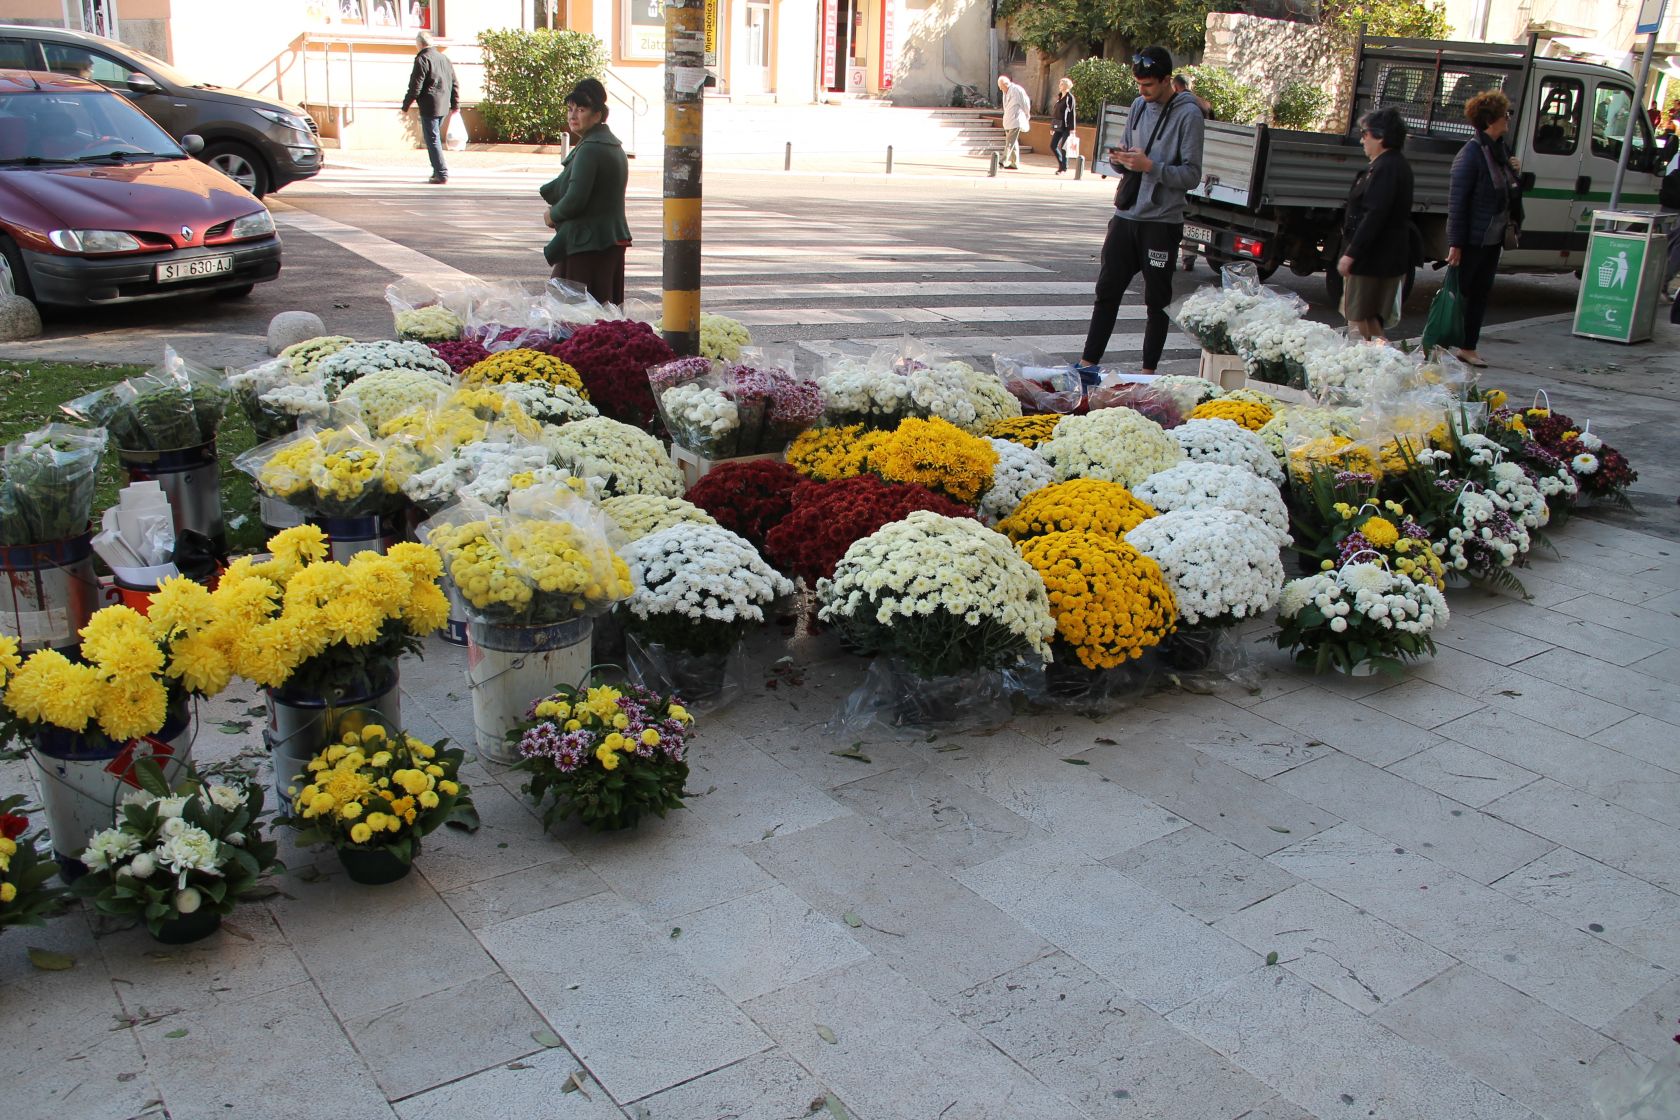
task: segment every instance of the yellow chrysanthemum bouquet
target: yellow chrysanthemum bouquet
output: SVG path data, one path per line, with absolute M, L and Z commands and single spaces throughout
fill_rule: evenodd
M 595 506 L 557 486 L 544 486 L 513 492 L 505 512 L 470 500 L 451 507 L 421 527 L 421 537 L 435 550 L 474 621 L 496 625 L 550 625 L 602 611 L 633 593 L 628 565 L 609 544 L 610 522 Z
M 1274 410 L 1265 403 L 1243 399 L 1228 394 L 1224 397 L 1198 405 L 1191 413 L 1190 419 L 1227 419 L 1250 431 L 1258 431 L 1275 416 Z
M 448 618 L 448 602 L 440 588 L 441 564 L 434 550 L 415 543 L 396 544 L 385 554 L 362 552 L 343 563 L 327 560 L 328 540 L 318 527 L 304 526 L 282 531 L 269 541 L 270 559 L 238 558 L 227 568 L 215 594 L 229 594 L 251 609 L 250 621 L 229 638 L 233 671 L 263 687 L 296 696 L 367 695 L 391 684 L 397 659 L 405 652 L 418 652 L 421 638 L 442 626 Z
M 985 439 L 972 435 L 946 420 L 906 418 L 868 453 L 867 467 L 885 481 L 916 484 L 971 506 L 976 504 L 992 484 L 999 454 Z
M 1073 532 L 1092 533 L 1119 538 L 1145 520 L 1158 514 L 1154 508 L 1137 498 L 1122 484 L 1094 479 L 1078 479 L 1047 486 L 1027 495 L 1012 514 L 998 523 L 997 529 L 1017 542 L 1054 532 Z
M 340 718 L 332 742 L 307 763 L 305 773 L 290 776 L 290 807 L 282 822 L 299 829 L 299 844 L 333 844 L 351 879 L 366 883 L 389 883 L 407 874 L 424 836 L 452 820 L 472 829 L 477 823 L 468 789 L 458 779 L 464 752 L 443 742 L 434 745 L 400 730 L 386 728 L 377 712 L 354 708 Z
M 877 429 L 866 429 L 861 423 L 843 426 L 811 428 L 797 436 L 788 447 L 786 457 L 787 463 L 805 477 L 818 482 L 829 482 L 866 473 L 870 455 L 887 439 L 888 433 Z
M 1142 655 L 1143 650 L 1157 644 L 1174 629 L 1176 610 L 1173 596 L 1157 563 L 1123 541 L 1097 532 L 1051 532 L 1028 539 L 1020 547 L 1021 555 L 1043 580 L 1056 626 L 1056 645 L 1071 651 L 1087 669 L 1112 669 Z
M 358 517 L 393 513 L 402 505 L 401 472 L 391 470 L 388 441 L 374 438 L 359 422 L 335 427 L 305 430 L 256 447 L 236 459 L 235 467 L 251 475 L 264 494 L 284 501 L 317 517 Z
M 987 425 L 983 432 L 986 437 L 1005 439 L 1029 448 L 1036 448 L 1051 438 L 1064 415 L 1056 413 L 1046 413 L 1011 417 L 996 420 Z
M 462 381 L 469 385 L 486 385 L 539 381 L 568 388 L 587 400 L 588 395 L 578 372 L 574 367 L 558 358 L 534 349 L 518 348 L 497 352 L 467 368 L 462 375 Z

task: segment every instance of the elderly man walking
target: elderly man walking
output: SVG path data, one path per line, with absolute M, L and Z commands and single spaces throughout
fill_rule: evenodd
M 443 158 L 443 141 L 447 117 L 459 110 L 459 93 L 451 63 L 435 46 L 432 33 L 420 30 L 416 38 L 419 50 L 414 60 L 407 90 L 401 110 L 405 115 L 411 105 L 419 104 L 420 129 L 432 168 L 431 184 L 447 183 L 448 171 Z
M 1002 96 L 1003 119 L 1002 126 L 1005 131 L 1005 141 L 1000 166 L 1007 169 L 1019 169 L 1019 140 L 1021 133 L 1030 126 L 1030 100 L 1025 88 L 1004 75 L 999 77 L 998 87 Z

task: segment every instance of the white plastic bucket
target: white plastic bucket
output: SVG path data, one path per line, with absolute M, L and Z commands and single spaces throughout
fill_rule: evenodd
M 193 708 L 184 699 L 175 707 L 158 735 L 132 740 L 120 746 L 89 748 L 81 736 L 53 730 L 38 736 L 30 757 L 31 767 L 41 788 L 43 810 L 51 834 L 53 853 L 67 882 L 87 870 L 78 858 L 92 834 L 114 826 L 123 798 L 141 788 L 132 773 L 135 762 L 150 757 L 157 762 L 171 786 L 180 780 L 190 758 L 194 734 Z
M 520 756 L 506 734 L 524 719 L 531 704 L 561 684 L 581 683 L 592 664 L 592 620 L 586 617 L 559 624 L 539 626 L 496 626 L 472 621 L 468 627 L 468 682 L 471 689 L 477 746 L 481 754 L 494 761 L 506 763 L 517 761 Z
M 387 730 L 393 732 L 401 726 L 399 675 L 393 666 L 389 685 L 369 694 L 328 698 L 295 696 L 271 689 L 266 692 L 268 728 L 265 737 L 270 751 L 274 777 L 275 804 L 281 812 L 289 812 L 290 804 L 287 788 L 295 783 L 294 777 L 305 772 L 309 761 L 331 743 L 339 715 L 355 709 L 376 712 L 386 720 Z

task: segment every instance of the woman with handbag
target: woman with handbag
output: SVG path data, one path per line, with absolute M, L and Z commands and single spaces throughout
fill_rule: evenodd
M 1065 173 L 1068 165 L 1067 143 L 1069 138 L 1076 130 L 1076 101 L 1073 91 L 1073 83 L 1070 78 L 1064 77 L 1058 81 L 1058 92 L 1053 105 L 1051 149 L 1058 162 L 1057 175 Z
M 1367 340 L 1385 341 L 1384 329 L 1396 325 L 1403 282 L 1411 260 L 1411 220 L 1414 190 L 1413 170 L 1401 151 L 1407 134 L 1406 123 L 1397 110 L 1389 106 L 1367 113 L 1361 122 L 1360 141 L 1370 165 L 1356 179 L 1345 210 L 1342 249 L 1337 268 L 1344 281 L 1342 311 L 1349 324 Z
M 1519 180 L 1520 164 L 1503 141 L 1510 125 L 1510 101 L 1504 93 L 1494 90 L 1475 95 L 1466 105 L 1466 116 L 1477 133 L 1461 150 L 1452 165 L 1447 222 L 1449 266 L 1458 266 L 1464 305 L 1464 329 L 1457 354 L 1466 364 L 1483 369 L 1487 364 L 1476 350 L 1502 249 L 1516 248 L 1523 215 Z

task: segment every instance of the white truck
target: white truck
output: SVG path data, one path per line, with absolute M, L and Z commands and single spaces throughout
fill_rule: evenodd
M 1414 170 L 1414 237 L 1424 261 L 1443 262 L 1447 254 L 1446 223 L 1451 163 L 1473 130 L 1464 117 L 1465 102 L 1483 90 L 1502 89 L 1514 104 L 1508 143 L 1521 161 L 1525 216 L 1520 248 L 1502 254 L 1501 271 L 1576 272 L 1584 260 L 1592 210 L 1608 203 L 1630 113 L 1635 125 L 1620 208 L 1656 209 L 1660 177 L 1651 129 L 1628 74 L 1610 67 L 1536 56 L 1536 39 L 1520 45 L 1361 36 L 1357 59 L 1357 87 L 1344 133 L 1339 135 L 1276 129 L 1263 125 L 1207 121 L 1201 185 L 1189 193 L 1182 252 L 1201 254 L 1214 269 L 1235 260 L 1252 260 L 1263 279 L 1282 265 L 1301 277 L 1324 271 L 1331 301 L 1340 301 L 1342 279 L 1337 271 L 1344 205 L 1355 177 L 1367 164 L 1357 140 L 1361 116 L 1375 107 L 1393 106 L 1411 127 L 1404 151 Z M 1106 104 L 1099 125 L 1097 171 L 1113 175 L 1103 156 L 1121 134 L 1130 105 Z

